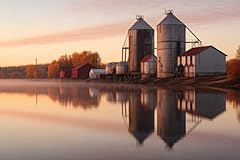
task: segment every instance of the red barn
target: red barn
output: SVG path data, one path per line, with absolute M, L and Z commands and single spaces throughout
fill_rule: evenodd
M 60 75 L 59 75 L 61 79 L 70 79 L 71 77 L 71 75 L 72 67 L 61 67 L 60 71 Z
M 95 68 L 94 66 L 88 63 L 85 64 L 80 66 L 72 69 L 72 79 L 88 79 L 89 77 L 89 73 L 91 69 Z

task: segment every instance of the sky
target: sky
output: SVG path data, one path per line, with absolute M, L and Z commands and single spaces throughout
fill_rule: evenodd
M 199 1 L 187 0 L 128 0 L 59 0 L 4 0 L 0 2 L 0 22 L 1 26 L 0 33 L 0 66 L 10 66 L 30 64 L 34 64 L 37 57 L 39 63 L 48 63 L 62 55 L 67 54 L 71 54 L 74 52 L 80 52 L 85 50 L 99 53 L 104 63 L 121 60 L 121 50 L 129 28 L 136 22 L 136 15 L 144 15 L 146 21 L 154 28 L 165 16 L 165 10 L 174 9 L 174 14 L 183 22 L 200 38 L 204 45 L 212 45 L 227 54 L 229 59 L 234 58 L 237 50 L 240 44 L 240 13 L 239 11 L 240 1 L 236 0 L 203 0 Z

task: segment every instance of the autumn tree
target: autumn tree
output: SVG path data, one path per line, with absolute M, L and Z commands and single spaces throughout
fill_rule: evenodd
M 48 78 L 58 78 L 59 76 L 60 69 L 59 64 L 55 59 L 51 64 L 48 65 Z
M 26 77 L 26 78 L 31 79 L 35 78 L 35 66 L 33 65 L 28 65 L 28 67 L 27 65 L 25 69 Z
M 72 60 L 71 56 L 65 55 L 64 55 L 60 57 L 58 61 L 60 67 L 72 67 L 73 66 L 72 61 Z
M 236 59 L 240 59 L 240 45 L 238 49 L 237 48 Z
M 98 53 L 96 52 L 86 51 L 80 52 L 82 53 L 75 52 L 71 55 L 66 55 L 66 54 L 59 57 L 58 61 L 53 61 L 48 67 L 48 77 L 51 78 L 57 78 L 59 77 L 59 73 L 61 69 L 66 70 L 71 70 L 72 67 L 77 67 L 84 64 L 88 63 L 96 67 L 101 67 L 101 59 Z
M 83 53 L 85 54 L 81 54 L 77 52 L 73 53 L 71 57 L 72 57 L 72 62 L 74 67 L 76 67 L 80 65 L 84 64 L 85 59 L 83 58 L 88 54 Z
M 231 59 L 233 60 L 229 60 L 227 63 L 227 70 L 228 76 L 232 77 L 236 77 L 240 76 L 240 59 Z
M 76 52 L 71 55 L 72 63 L 74 67 L 76 67 L 82 65 L 86 63 L 88 63 L 96 67 L 100 66 L 101 64 L 101 59 L 98 53 L 96 52 L 92 53 L 94 52 L 88 51 L 84 51 L 81 53 Z
M 91 64 L 96 67 L 99 67 L 101 64 L 101 59 L 98 53 L 96 51 L 95 53 L 89 54 L 87 58 L 87 62 L 90 64 Z

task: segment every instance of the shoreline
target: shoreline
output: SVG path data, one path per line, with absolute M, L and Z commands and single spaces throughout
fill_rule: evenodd
M 173 78 L 157 79 L 153 79 L 143 80 L 139 79 L 133 82 L 123 82 L 107 80 L 98 79 L 90 80 L 76 80 L 66 79 L 62 80 L 58 79 L 0 79 L 0 82 L 3 81 L 8 83 L 0 83 L 0 87 L 15 86 L 27 85 L 26 86 L 36 85 L 36 83 L 39 83 L 39 86 L 43 86 L 48 85 L 46 86 L 65 85 L 83 85 L 87 84 L 91 87 L 92 86 L 104 86 L 108 88 L 109 87 L 123 87 L 146 88 L 169 88 L 173 89 L 184 88 L 209 88 L 223 90 L 235 90 L 235 91 L 240 89 L 240 77 L 233 78 L 229 78 L 226 76 L 215 76 L 209 77 L 211 76 L 206 77 L 190 78 Z M 17 81 L 20 82 L 26 82 L 23 84 L 17 83 L 13 83 Z

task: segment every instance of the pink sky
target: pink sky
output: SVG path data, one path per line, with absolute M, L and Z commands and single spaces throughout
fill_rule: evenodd
M 240 2 L 235 0 L 214 0 L 209 2 L 208 0 L 198 1 L 176 0 L 168 2 L 161 0 L 154 0 L 150 1 L 144 0 L 123 1 L 109 0 L 101 0 L 103 1 L 91 0 L 85 2 L 78 0 L 57 0 L 36 2 L 21 3 L 16 0 L 11 0 L 8 2 L 0 2 L 0 18 L 2 18 L 0 44 L 0 54 L 1 52 L 0 66 L 28 64 L 34 63 L 35 58 L 38 58 L 39 63 L 47 63 L 63 54 L 70 54 L 76 51 L 90 50 L 99 52 L 103 62 L 119 61 L 121 56 L 121 48 L 129 28 L 135 21 L 136 14 L 144 14 L 147 21 L 155 28 L 158 23 L 164 18 L 164 9 L 174 9 L 175 15 L 181 19 L 185 24 L 189 26 L 202 41 L 204 45 L 213 45 L 224 52 L 229 55 L 228 59 L 233 58 L 240 43 L 240 13 L 238 8 Z

